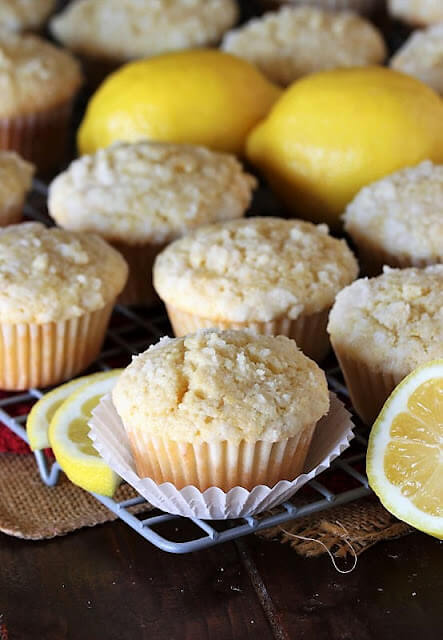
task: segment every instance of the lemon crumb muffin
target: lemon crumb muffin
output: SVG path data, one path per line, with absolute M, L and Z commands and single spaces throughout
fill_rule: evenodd
M 416 26 L 421 26 L 443 22 L 443 4 L 441 0 L 388 0 L 388 11 L 395 17 Z
M 16 32 L 37 29 L 42 26 L 55 6 L 55 0 L 0 0 L 0 29 L 3 29 Z
M 412 76 L 416 77 L 439 93 L 443 95 L 443 24 L 438 24 L 422 31 L 418 30 L 412 33 L 403 45 L 391 59 L 389 64 L 392 68 Z
M 81 83 L 81 74 L 78 64 L 71 55 L 35 36 L 2 32 L 0 36 L 0 85 L 2 89 L 0 107 L 0 148 L 16 150 L 23 158 L 33 161 L 41 171 L 49 170 L 62 161 L 64 155 L 67 132 L 73 99 Z
M 143 141 L 135 144 L 119 143 L 73 162 L 68 170 L 58 176 L 50 186 L 48 207 L 51 215 L 61 227 L 77 231 L 92 231 L 100 234 L 122 252 L 130 265 L 130 278 L 121 300 L 126 304 L 145 303 L 155 300 L 151 275 L 154 258 L 165 245 L 194 227 L 204 224 L 243 216 L 250 203 L 252 190 L 256 183 L 255 178 L 244 172 L 240 163 L 233 155 L 212 151 L 203 147 Z
M 401 380 L 419 365 L 431 360 L 443 357 L 443 265 L 434 265 L 421 269 L 392 269 L 386 266 L 383 274 L 375 278 L 358 280 L 339 293 L 330 314 L 328 329 L 333 347 L 345 377 L 354 407 L 366 424 L 372 424 L 390 393 Z
M 96 357 L 101 347 L 114 301 L 124 286 L 127 275 L 127 267 L 122 257 L 101 238 L 92 234 L 77 234 L 54 228 L 49 229 L 38 223 L 25 223 L 0 229 L 0 388 L 12 390 L 51 385 L 71 377 L 89 365 Z
M 279 12 L 271 12 L 260 18 L 255 18 L 243 26 L 226 34 L 222 46 L 225 51 L 244 58 L 255 65 L 275 83 L 287 85 L 302 76 L 313 72 L 340 67 L 360 66 L 381 63 L 386 56 L 386 50 L 382 36 L 371 23 L 358 15 L 348 12 L 335 13 L 313 7 L 283 7 Z
M 33 165 L 23 160 L 19 155 L 14 152 L 0 151 L 0 226 L 4 226 L 15 223 L 20 221 L 26 195 L 31 185 L 34 169 Z
M 235 23 L 238 17 L 238 9 L 235 0 L 165 0 L 153 2 L 140 2 L 140 0 L 80 0 L 69 5 L 63 12 L 52 19 L 50 26 L 52 33 L 58 40 L 85 60 L 91 74 L 97 76 L 102 75 L 117 65 L 132 59 L 144 58 L 167 52 L 215 44 L 219 41 L 223 33 Z
M 248 489 L 261 484 L 272 486 L 281 480 L 292 480 L 301 473 L 316 423 L 330 409 L 325 375 L 318 366 L 299 351 L 294 341 L 284 337 L 257 336 L 245 331 L 222 331 L 211 329 L 173 340 L 164 339 L 133 360 L 117 381 L 112 393 L 113 403 L 129 437 L 139 477 L 151 477 L 156 483 L 171 482 L 178 488 L 193 484 L 202 491 L 215 485 L 225 491 L 240 485 Z
M 422 266 L 443 262 L 443 166 L 426 161 L 417 166 L 401 170 L 362 189 L 348 206 L 344 215 L 345 228 L 358 247 L 359 255 L 367 273 L 377 275 L 385 264 L 395 267 Z
M 239 220 L 202 227 L 168 246 L 156 259 L 154 270 L 154 286 L 161 299 L 165 302 L 175 335 L 183 335 L 201 327 L 250 328 L 259 333 L 276 335 L 281 334 L 294 338 L 303 352 L 317 360 L 325 356 L 329 349 L 326 327 L 328 314 L 338 291 L 356 278 L 358 271 L 356 260 L 344 241 L 331 238 L 326 225 L 315 225 L 303 221 L 264 217 Z

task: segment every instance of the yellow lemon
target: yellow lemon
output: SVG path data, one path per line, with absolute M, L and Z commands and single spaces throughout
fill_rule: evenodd
M 69 382 L 56 387 L 51 391 L 43 395 L 32 408 L 27 418 L 26 427 L 29 444 L 33 451 L 50 447 L 48 435 L 49 425 L 55 413 L 62 403 L 80 387 L 84 385 L 90 381 L 91 375 L 77 378 Z
M 387 509 L 395 515 L 418 529 L 443 540 L 443 360 L 436 360 L 421 366 L 404 379 L 388 399 L 370 434 L 367 458 L 367 474 L 371 486 Z
M 103 373 L 93 374 L 82 378 L 82 384 L 59 405 L 51 419 L 48 434 L 50 443 L 57 461 L 70 480 L 74 483 L 86 490 L 105 495 L 112 496 L 121 481 L 119 477 L 102 459 L 94 447 L 89 435 L 89 428 L 88 424 L 92 411 L 103 396 L 111 391 L 122 370 L 116 369 Z
M 118 140 L 133 142 L 142 138 L 179 143 L 201 144 L 217 150 L 241 153 L 248 133 L 257 122 L 264 117 L 281 92 L 248 62 L 217 50 L 193 50 L 168 54 L 128 64 L 108 78 L 91 99 L 78 134 L 78 145 L 80 153 L 91 153 Z
M 333 227 L 339 226 L 339 218 L 345 207 L 363 186 L 403 167 L 415 165 L 426 158 L 438 162 L 443 162 L 443 102 L 437 94 L 414 78 L 382 67 L 335 70 L 313 74 L 295 83 L 282 95 L 264 121 L 253 130 L 247 139 L 247 155 L 251 162 L 262 170 L 277 193 L 296 214 L 314 221 L 327 222 Z

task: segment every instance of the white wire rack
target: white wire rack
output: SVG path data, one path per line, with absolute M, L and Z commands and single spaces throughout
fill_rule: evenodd
M 173 553 L 185 553 L 208 547 L 299 518 L 341 504 L 347 503 L 371 493 L 363 471 L 367 442 L 364 429 L 356 428 L 355 437 L 345 455 L 334 461 L 330 469 L 318 479 L 310 481 L 302 491 L 303 499 L 296 504 L 285 502 L 270 514 L 233 520 L 210 522 L 198 519 L 189 519 L 153 510 L 141 496 L 119 502 L 111 498 L 93 494 L 95 498 L 103 504 L 147 540 L 161 549 Z M 117 305 L 114 310 L 113 315 L 102 352 L 94 364 L 88 371 L 106 370 L 127 364 L 132 356 L 144 350 L 162 336 L 171 332 L 165 312 L 160 308 L 132 309 Z M 30 389 L 25 392 L 4 394 L 0 401 L 0 421 L 26 443 L 27 437 L 24 425 L 33 403 L 44 395 L 46 390 Z M 47 186 L 39 181 L 34 181 L 34 188 L 24 211 L 27 218 L 51 224 L 46 212 Z M 56 485 L 61 471 L 57 462 L 52 462 L 42 450 L 34 452 L 42 482 L 49 486 Z M 348 395 L 338 367 L 333 364 L 326 370 L 330 388 L 347 401 Z

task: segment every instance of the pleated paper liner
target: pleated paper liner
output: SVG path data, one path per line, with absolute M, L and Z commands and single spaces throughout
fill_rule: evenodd
M 20 154 L 23 158 L 30 161 L 36 165 L 39 172 L 45 174 L 62 165 L 65 160 L 73 100 L 71 99 L 49 109 L 33 114 L 0 119 L 0 149 L 7 150 L 13 150 Z
M 12 324 L 0 323 L 0 388 L 4 390 L 23 390 L 35 387 L 43 388 L 71 378 L 91 364 L 99 355 L 113 306 L 112 302 L 101 309 L 59 322 L 50 322 L 42 324 L 22 323 Z
M 309 315 L 301 315 L 295 319 L 283 317 L 267 322 L 250 322 L 242 323 L 218 320 L 213 320 L 191 313 L 185 312 L 171 305 L 166 304 L 167 313 L 176 336 L 182 336 L 196 331 L 202 328 L 216 327 L 222 329 L 252 329 L 256 334 L 269 335 L 283 335 L 295 340 L 299 348 L 309 357 L 318 362 L 324 359 L 330 350 L 330 343 L 326 328 L 330 309 L 328 308 L 320 312 Z
M 260 441 L 254 442 L 235 442 L 223 441 L 192 443 L 183 443 L 160 437 L 152 437 L 144 429 L 126 430 L 133 454 L 138 477 L 148 477 L 158 484 L 170 481 L 178 490 L 190 485 L 195 485 L 201 492 L 215 485 L 226 492 L 236 485 L 252 490 L 256 485 L 274 486 L 279 480 L 291 480 L 302 472 L 315 427 L 315 423 L 308 425 L 295 436 L 275 442 Z
M 119 303 L 125 305 L 147 305 L 159 303 L 159 298 L 152 284 L 152 274 L 153 266 L 156 256 L 167 246 L 163 243 L 157 244 L 130 245 L 125 243 L 119 243 L 113 242 L 112 244 L 123 256 L 128 264 L 129 270 L 128 280 L 118 299 Z
M 339 345 L 334 344 L 334 350 L 342 370 L 354 409 L 365 424 L 371 426 L 377 417 L 390 394 L 405 376 L 407 372 L 401 372 L 385 371 L 372 367 L 367 363 L 350 355 Z
M 328 415 L 321 419 L 318 423 L 313 436 L 302 474 L 292 481 L 280 481 L 272 487 L 258 485 L 250 491 L 240 486 L 235 487 L 226 492 L 217 487 L 211 487 L 202 492 L 192 485 L 179 489 L 169 482 L 158 484 L 149 478 L 139 478 L 126 432 L 109 395 L 105 396 L 94 411 L 90 423 L 90 436 L 97 450 L 111 468 L 117 473 L 141 495 L 153 505 L 167 512 L 188 517 L 194 517 L 206 519 L 223 519 L 244 517 L 257 514 L 272 508 L 287 500 L 304 485 L 330 466 L 331 462 L 347 448 L 353 436 L 353 424 L 349 413 L 335 395 L 331 393 L 331 406 Z
M 395 255 L 384 249 L 372 246 L 363 239 L 358 238 L 358 250 L 359 260 L 365 275 L 372 276 L 382 274 L 384 265 L 387 265 L 393 268 L 410 268 L 408 267 L 424 268 L 433 264 L 441 263 L 441 258 L 435 257 L 435 259 L 418 258 L 411 255 Z
M 24 201 L 20 202 L 22 203 L 12 205 L 7 207 L 0 211 L 0 227 L 2 227 L 20 222 L 23 216 L 23 211 Z

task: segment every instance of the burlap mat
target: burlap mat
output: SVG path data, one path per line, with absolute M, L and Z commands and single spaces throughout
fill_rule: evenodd
M 57 486 L 49 488 L 42 484 L 33 455 L 0 454 L 0 531 L 21 538 L 33 540 L 49 538 L 65 534 L 83 527 L 92 526 L 114 520 L 116 516 L 86 492 L 74 485 L 61 473 Z M 358 554 L 379 541 L 401 536 L 411 531 L 408 526 L 398 521 L 385 510 L 375 498 L 368 498 L 338 507 L 267 530 L 259 535 L 269 538 L 275 538 L 284 543 L 288 541 L 299 554 L 306 556 L 318 555 L 326 551 L 317 543 L 303 541 L 290 536 L 295 534 L 320 540 L 337 555 L 345 555 L 349 550 L 346 540 L 350 542 Z M 125 484 L 118 491 L 116 498 L 120 500 L 133 497 L 136 493 Z
M 21 538 L 35 540 L 50 538 L 68 533 L 83 527 L 92 526 L 117 519 L 117 517 L 88 493 L 74 485 L 61 473 L 57 486 L 49 488 L 42 483 L 36 464 L 34 456 L 3 453 L 0 457 L 0 531 Z M 122 500 L 136 496 L 135 490 L 124 484 L 118 491 L 116 498 Z
M 258 535 L 270 539 L 276 539 L 283 543 L 289 543 L 296 552 L 305 557 L 316 556 L 326 553 L 326 548 L 336 556 L 342 557 L 352 553 L 351 546 L 357 556 L 378 542 L 400 537 L 411 533 L 413 529 L 390 514 L 381 504 L 375 496 L 371 496 L 343 505 L 339 506 L 265 530 Z M 317 541 L 321 541 L 325 546 L 320 545 Z M 305 540 L 301 538 L 310 538 L 313 540 Z

